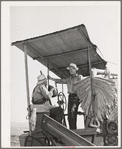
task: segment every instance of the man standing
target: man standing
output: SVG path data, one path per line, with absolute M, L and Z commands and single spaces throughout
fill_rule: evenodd
M 51 105 L 50 104 L 50 100 L 53 95 L 53 94 L 55 90 L 53 87 L 49 92 L 46 87 L 47 87 L 47 80 L 43 73 L 41 71 L 41 76 L 40 74 L 37 78 L 38 82 L 36 86 L 33 90 L 32 97 L 32 103 L 35 104 L 39 104 L 49 107 L 50 111 L 50 116 L 60 123 L 62 123 L 63 111 L 64 110 L 59 107 L 55 107 Z
M 78 75 L 77 71 L 78 71 L 79 68 L 75 65 L 77 64 L 72 63 L 68 66 L 70 67 L 67 67 L 67 70 L 69 70 L 70 76 L 69 78 L 65 79 L 58 79 L 52 78 L 49 76 L 47 77 L 51 80 L 57 82 L 55 83 L 60 83 L 67 84 L 68 94 L 69 94 L 68 99 L 68 117 L 69 125 L 70 129 L 76 129 L 77 113 L 79 104 L 79 100 L 77 96 L 77 95 L 73 89 L 74 86 L 76 82 L 80 81 L 80 79 L 81 81 L 83 77 L 82 75 Z

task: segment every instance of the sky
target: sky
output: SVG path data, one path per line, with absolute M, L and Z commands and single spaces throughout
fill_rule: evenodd
M 21 50 L 14 46 L 11 46 L 11 43 L 17 41 L 35 37 L 58 31 L 75 26 L 82 24 L 84 24 L 86 27 L 91 40 L 99 49 L 103 57 L 108 63 L 107 67 L 109 68 L 111 72 L 119 74 L 120 66 L 120 2 L 113 1 L 97 2 L 93 1 L 81 2 L 75 1 L 77 2 L 17 2 L 6 2 L 2 3 L 2 40 L 2 50 L 1 54 L 2 58 L 2 89 L 2 96 L 4 99 L 4 101 L 2 97 L 2 109 L 2 113 L 8 113 L 6 117 L 2 116 L 4 123 L 2 124 L 8 125 L 5 123 L 8 119 L 11 122 L 29 122 L 26 120 L 27 112 L 27 105 L 26 84 L 25 75 L 24 54 Z M 29 85 L 30 99 L 31 100 L 32 91 L 37 82 L 37 77 L 41 69 L 47 77 L 47 68 L 41 64 L 29 57 L 28 58 Z M 57 76 L 50 72 L 50 76 L 58 78 Z M 67 89 L 65 85 L 64 92 L 67 97 Z M 56 99 L 54 99 L 52 103 L 56 104 Z M 50 81 L 50 85 L 51 83 L 54 87 L 54 83 Z M 61 86 L 59 86 L 59 91 L 61 90 Z

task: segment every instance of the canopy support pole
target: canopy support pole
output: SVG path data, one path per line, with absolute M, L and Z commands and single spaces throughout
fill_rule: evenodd
M 49 76 L 49 63 L 47 61 L 47 76 Z M 49 87 L 49 80 L 48 78 L 47 83 L 48 89 Z
M 87 41 L 88 45 L 88 54 L 89 68 L 90 77 L 91 87 L 91 102 L 88 113 L 89 116 L 89 113 L 91 105 L 92 105 L 93 111 L 93 116 L 96 116 L 95 109 L 95 98 L 96 94 L 95 94 L 93 81 L 91 68 L 91 64 L 90 53 L 90 49 L 89 44 Z
M 64 91 L 64 87 L 62 82 L 62 94 Z M 63 76 L 62 77 L 63 79 Z
M 89 43 L 88 46 L 88 53 L 89 65 L 89 70 L 90 76 L 91 86 L 91 90 L 92 96 L 94 94 L 93 87 L 93 83 L 91 70 L 91 61 L 90 56 Z
M 62 92 L 64 92 L 63 86 L 63 82 L 62 85 Z
M 27 97 L 28 113 L 29 117 L 29 132 L 31 136 L 31 132 L 30 119 L 30 102 L 29 89 L 29 84 L 28 71 L 28 66 L 27 55 L 27 51 L 26 44 L 24 44 L 24 49 L 25 63 L 25 69 L 26 83 Z
M 49 77 L 49 63 L 47 61 L 47 74 Z M 49 78 L 47 81 L 47 86 L 49 89 Z M 50 105 L 52 105 L 50 98 L 49 101 Z

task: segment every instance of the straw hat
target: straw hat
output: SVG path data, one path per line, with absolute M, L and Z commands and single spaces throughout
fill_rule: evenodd
M 40 70 L 41 76 L 40 74 L 37 78 L 39 84 L 45 82 L 47 80 L 44 74 L 43 75 L 41 71 Z
M 68 70 L 72 67 L 76 69 L 76 71 L 80 69 L 75 65 L 77 64 L 71 63 L 70 63 L 69 67 L 65 68 Z

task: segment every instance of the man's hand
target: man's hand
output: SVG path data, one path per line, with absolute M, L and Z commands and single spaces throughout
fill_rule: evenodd
M 52 78 L 48 75 L 47 78 L 50 79 Z
M 71 112 L 74 112 L 76 107 L 76 104 L 73 104 L 73 106 L 71 110 Z
M 50 92 L 51 92 L 55 95 L 57 96 L 58 95 L 58 91 L 57 88 L 52 88 Z
M 59 89 L 55 88 L 54 93 L 57 97 L 58 95 L 58 90 Z
M 54 89 L 53 87 L 50 91 L 50 94 L 52 98 L 53 94 Z
M 56 89 L 54 88 L 53 88 L 49 91 L 52 92 Z

